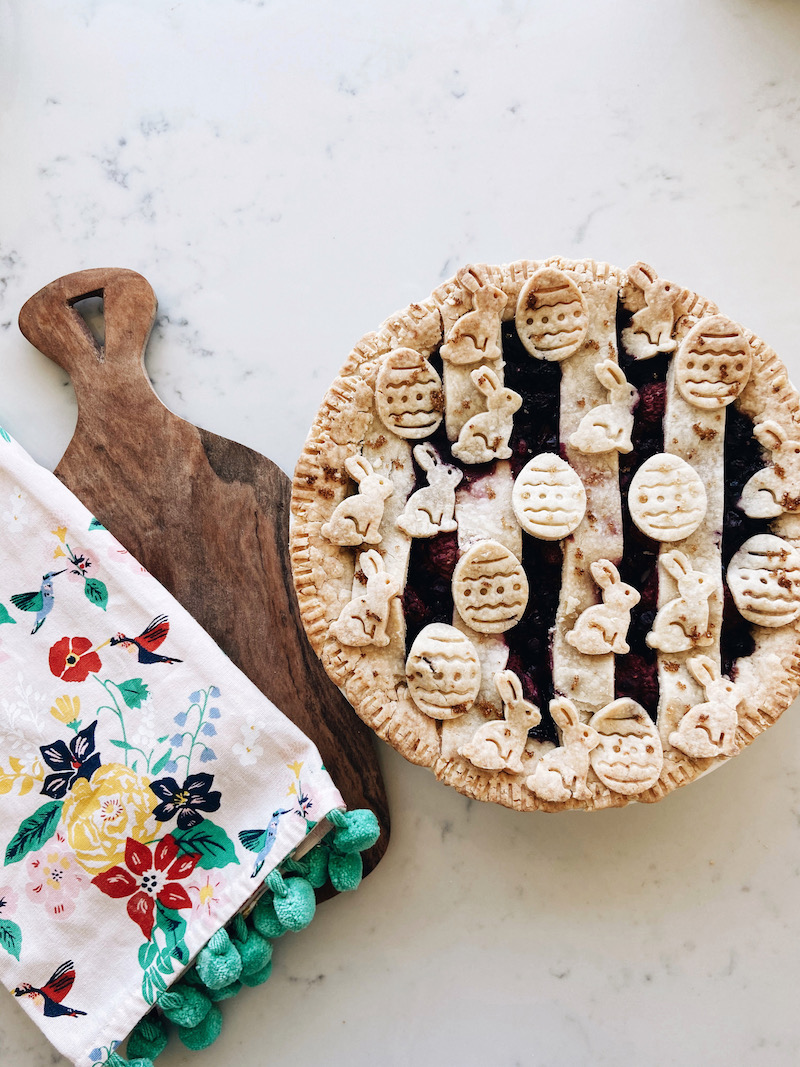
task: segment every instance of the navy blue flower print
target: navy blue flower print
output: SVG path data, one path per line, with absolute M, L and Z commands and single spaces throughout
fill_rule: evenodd
M 93 774 L 101 765 L 100 754 L 95 751 L 95 736 L 96 722 L 92 723 L 77 734 L 68 745 L 61 739 L 40 748 L 44 761 L 54 773 L 47 776 L 44 781 L 41 793 L 57 800 L 64 797 L 77 779 L 82 778 L 89 780 Z
M 177 823 L 179 828 L 184 830 L 192 828 L 203 820 L 202 812 L 212 812 L 219 809 L 221 801 L 221 792 L 210 790 L 213 780 L 213 775 L 202 773 L 187 776 L 181 787 L 173 777 L 162 778 L 148 786 L 160 802 L 153 812 L 154 817 L 161 822 L 168 822 L 177 815 Z

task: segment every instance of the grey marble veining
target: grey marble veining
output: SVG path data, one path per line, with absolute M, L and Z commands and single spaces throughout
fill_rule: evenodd
M 796 319 L 800 206 L 797 165 L 800 154 L 800 8 L 790 0 L 674 0 L 660 5 L 621 0 L 406 3 L 116 0 L 0 0 L 0 277 L 1 421 L 41 463 L 54 467 L 76 423 L 75 401 L 67 377 L 20 338 L 15 318 L 26 297 L 61 274 L 102 264 L 131 267 L 149 278 L 161 301 L 147 367 L 167 406 L 201 426 L 251 445 L 291 470 L 325 388 L 358 338 L 471 260 L 494 262 L 559 253 L 625 264 L 640 259 L 711 298 L 774 345 L 800 382 Z M 172 1046 L 158 1064 L 293 1063 L 310 1065 L 513 1064 L 791 1065 L 799 1058 L 800 720 L 796 708 L 735 762 L 660 805 L 583 816 L 532 817 L 469 802 L 381 747 L 395 823 L 391 850 L 357 895 L 322 907 L 311 930 L 281 940 L 271 982 L 225 1005 L 226 1028 L 218 1044 L 200 1055 Z M 9 997 L 0 1001 L 0 1064 L 62 1063 Z

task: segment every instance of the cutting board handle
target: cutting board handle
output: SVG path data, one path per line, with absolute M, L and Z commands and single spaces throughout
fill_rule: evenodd
M 95 389 L 103 379 L 112 387 L 144 379 L 144 351 L 155 320 L 157 303 L 153 289 L 144 277 L 133 271 L 121 268 L 99 268 L 77 272 L 57 279 L 40 290 L 25 303 L 19 315 L 20 331 L 35 347 L 69 373 L 78 393 L 83 382 Z M 102 296 L 105 325 L 105 343 L 100 345 L 74 305 L 81 299 Z

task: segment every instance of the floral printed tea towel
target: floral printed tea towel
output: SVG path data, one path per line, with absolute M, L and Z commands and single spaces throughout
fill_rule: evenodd
M 102 1062 L 215 933 L 239 911 L 274 868 L 311 839 L 315 825 L 344 805 L 313 744 L 262 695 L 164 588 L 138 564 L 62 484 L 2 431 L 0 435 L 0 978 L 55 1046 L 77 1065 Z

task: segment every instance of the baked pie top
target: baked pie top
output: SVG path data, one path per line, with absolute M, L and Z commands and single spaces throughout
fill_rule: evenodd
M 623 271 L 599 262 L 556 259 L 470 267 L 360 340 L 324 399 L 295 472 L 290 549 L 301 612 L 311 643 L 362 718 L 404 755 L 469 796 L 525 810 L 605 807 L 657 799 L 730 758 L 785 711 L 800 687 L 800 404 L 781 362 L 764 342 L 696 294 L 660 278 L 643 262 Z

